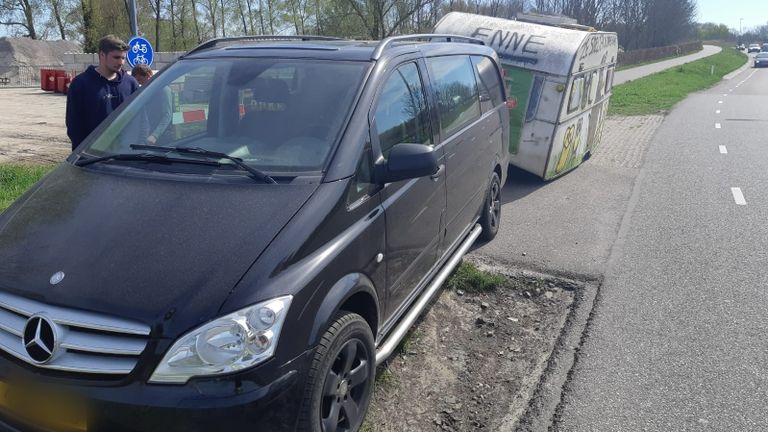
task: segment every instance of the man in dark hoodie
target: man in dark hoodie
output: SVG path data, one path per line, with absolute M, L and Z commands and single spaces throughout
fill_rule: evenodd
M 71 83 L 67 95 L 66 118 L 67 133 L 72 143 L 73 150 L 113 111 L 139 87 L 138 82 L 131 76 L 122 70 L 127 55 L 128 45 L 113 35 L 108 35 L 99 40 L 99 66 L 91 66 L 84 72 L 76 76 Z

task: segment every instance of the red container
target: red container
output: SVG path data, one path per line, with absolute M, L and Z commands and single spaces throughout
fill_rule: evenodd
M 41 90 L 46 90 L 46 83 L 47 79 L 48 69 L 42 68 L 40 70 L 40 86 Z
M 46 69 L 43 75 L 43 81 L 41 84 L 42 89 L 45 91 L 55 91 L 56 87 L 56 83 L 55 70 L 50 69 Z
M 71 78 L 67 75 L 63 76 L 57 76 L 56 79 L 56 87 L 55 92 L 66 94 L 68 90 L 69 84 L 71 80 Z

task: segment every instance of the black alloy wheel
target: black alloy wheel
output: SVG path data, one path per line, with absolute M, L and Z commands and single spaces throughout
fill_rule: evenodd
M 493 239 L 497 234 L 499 229 L 501 218 L 501 183 L 498 175 L 495 171 L 491 177 L 483 210 L 479 221 L 483 230 L 480 236 L 482 240 L 489 241 Z
M 375 352 L 372 333 L 366 321 L 359 315 L 352 313 L 341 313 L 326 332 L 317 348 L 309 373 L 307 389 L 300 419 L 300 429 L 315 432 L 353 432 L 359 429 L 365 417 L 372 392 L 375 374 Z

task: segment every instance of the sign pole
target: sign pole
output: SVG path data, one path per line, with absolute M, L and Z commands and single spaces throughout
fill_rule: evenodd
M 137 12 L 136 9 L 136 0 L 129 0 L 128 2 L 129 6 L 130 24 L 132 36 L 138 36 Z

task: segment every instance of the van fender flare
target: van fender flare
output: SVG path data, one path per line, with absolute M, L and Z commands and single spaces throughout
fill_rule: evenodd
M 372 281 L 365 275 L 361 273 L 351 273 L 341 278 L 328 290 L 317 311 L 311 330 L 309 334 L 308 347 L 313 347 L 319 342 L 327 328 L 333 321 L 336 314 L 344 303 L 354 295 L 360 293 L 365 293 L 372 299 L 375 306 L 375 318 L 378 323 L 380 307 L 377 294 Z M 371 327 L 371 332 L 376 335 L 378 329 Z

